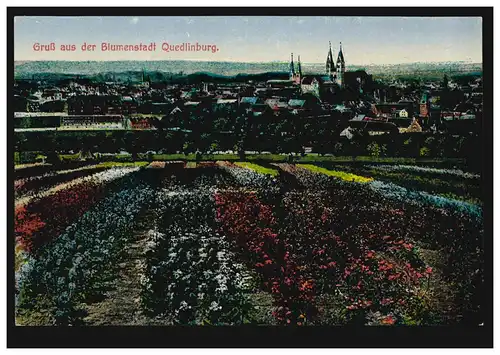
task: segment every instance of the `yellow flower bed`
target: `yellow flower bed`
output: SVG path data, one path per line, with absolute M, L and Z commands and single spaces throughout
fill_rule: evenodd
M 353 182 L 366 183 L 370 182 L 374 180 L 373 178 L 369 178 L 341 171 L 330 170 L 310 164 L 297 164 L 297 166 L 308 170 L 316 173 L 320 173 L 339 178 L 346 181 Z
M 253 170 L 259 173 L 264 174 L 268 174 L 272 176 L 276 176 L 278 175 L 278 171 L 274 169 L 264 167 L 257 164 L 246 162 L 235 162 L 234 164 L 241 167 Z

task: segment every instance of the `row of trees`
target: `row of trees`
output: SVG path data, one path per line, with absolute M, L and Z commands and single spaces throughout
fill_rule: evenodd
M 273 153 L 304 153 L 304 147 L 311 147 L 313 152 L 322 154 L 329 153 L 339 156 L 409 157 L 456 157 L 479 161 L 481 145 L 480 138 L 476 135 L 461 136 L 441 135 L 407 134 L 371 136 L 358 134 L 351 139 L 341 137 L 325 127 L 316 129 L 316 136 L 311 137 L 292 134 L 281 134 L 289 127 L 282 127 L 276 131 L 260 130 L 259 124 L 241 124 L 235 131 L 223 133 L 168 131 L 125 131 L 103 132 L 28 132 L 15 134 L 15 152 L 39 152 L 47 155 L 51 153 L 72 153 L 83 152 L 83 156 L 94 153 L 118 153 L 124 150 L 137 158 L 139 153 L 153 152 L 158 153 L 212 153 L 218 151 L 233 151 L 243 155 L 245 151 L 267 151 Z M 293 129 L 293 120 L 289 128 Z

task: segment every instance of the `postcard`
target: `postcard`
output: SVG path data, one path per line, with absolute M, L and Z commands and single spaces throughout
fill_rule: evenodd
M 491 90 L 483 76 L 483 23 L 482 16 L 399 16 L 271 15 L 141 15 L 109 16 L 93 15 L 51 16 L 13 13 L 13 77 L 10 100 L 13 172 L 13 229 L 10 242 L 13 250 L 13 320 L 17 329 L 44 326 L 56 328 L 107 326 L 214 328 L 237 329 L 359 327 L 363 330 L 464 325 L 478 330 L 490 323 L 485 276 L 485 239 L 489 232 L 488 162 L 485 157 L 485 121 L 491 121 L 485 98 Z

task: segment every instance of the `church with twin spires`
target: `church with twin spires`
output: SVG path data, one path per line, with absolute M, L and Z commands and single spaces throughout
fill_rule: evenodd
M 324 80 L 324 84 L 337 84 L 341 88 L 343 88 L 345 84 L 345 61 L 341 42 L 340 47 L 336 62 L 334 60 L 331 44 L 329 41 L 329 48 L 326 61 L 326 70 Z M 297 66 L 297 70 L 294 61 L 293 54 L 292 52 L 291 57 L 289 73 L 289 79 L 297 84 L 299 84 L 303 87 L 303 91 L 309 91 L 309 86 L 314 85 L 313 80 L 316 80 L 313 78 L 303 77 L 300 59 L 298 55 Z

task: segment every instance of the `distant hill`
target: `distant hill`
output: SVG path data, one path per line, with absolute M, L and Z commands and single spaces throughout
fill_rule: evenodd
M 212 73 L 200 72 L 189 74 L 171 73 L 155 71 L 154 72 L 142 71 L 128 71 L 124 72 L 109 72 L 94 74 L 69 74 L 52 72 L 21 74 L 16 75 L 16 80 L 33 80 L 31 79 L 53 82 L 58 82 L 68 80 L 86 80 L 99 83 L 112 81 L 125 83 L 129 82 L 134 83 L 141 82 L 144 76 L 145 80 L 149 80 L 152 82 L 164 82 L 174 84 L 196 84 L 204 82 L 223 83 L 257 81 L 265 81 L 273 79 L 288 79 L 288 73 L 284 72 L 269 72 L 254 74 L 241 74 L 226 76 Z
M 190 61 L 37 61 L 15 62 L 15 77 L 19 79 L 30 79 L 34 74 L 36 78 L 69 78 L 75 76 L 105 80 L 137 81 L 142 79 L 143 72 L 151 77 L 151 81 L 162 81 L 179 77 L 196 80 L 203 77 L 207 80 L 216 81 L 223 81 L 229 79 L 239 81 L 254 76 L 254 80 L 261 80 L 267 78 L 282 78 L 288 75 L 288 63 L 282 62 L 255 63 L 215 62 Z M 454 62 L 446 63 L 416 63 L 389 65 L 347 65 L 347 71 L 362 69 L 375 76 L 383 77 L 390 76 L 419 76 L 442 77 L 446 72 L 449 76 L 467 74 L 482 75 L 482 63 Z M 303 63 L 302 68 L 304 74 L 324 72 L 324 63 Z

